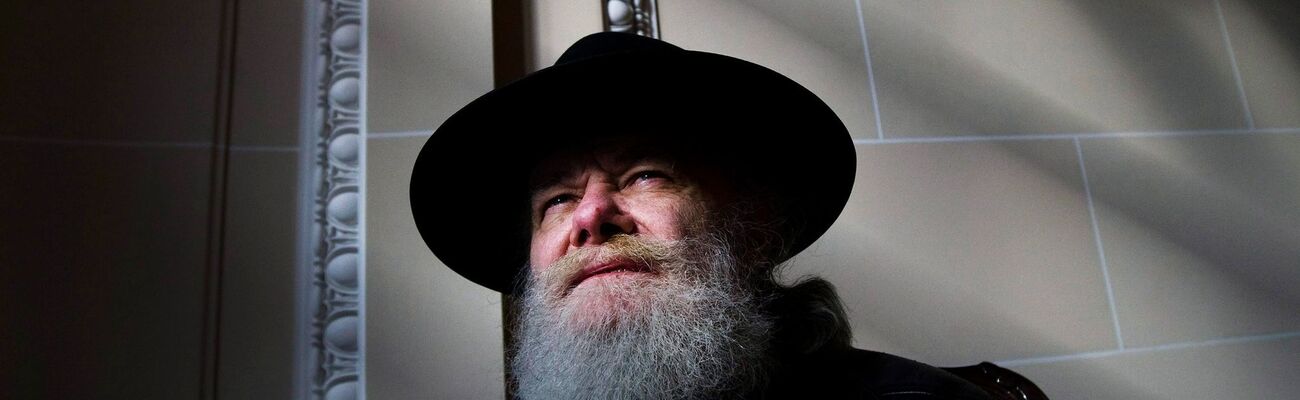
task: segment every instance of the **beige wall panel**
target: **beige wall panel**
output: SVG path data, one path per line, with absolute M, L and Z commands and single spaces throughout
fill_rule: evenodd
M 805 2 L 709 0 L 699 1 L 660 2 L 662 37 L 667 41 L 687 49 L 720 53 L 754 62 L 784 74 L 808 88 L 828 103 L 856 138 L 873 138 L 877 137 L 863 43 L 855 3 L 850 0 Z
M 901 355 L 940 365 L 953 365 L 1115 348 L 1116 340 L 1073 144 L 1063 141 L 882 145 L 858 146 L 858 173 L 850 203 L 828 235 L 796 259 L 793 273 L 815 273 L 835 282 L 849 310 L 857 346 Z
M 7 320 L 0 336 L 0 352 L 9 365 L 0 369 L 0 382 L 5 398 L 91 399 L 167 399 L 194 398 L 199 384 L 204 263 L 207 240 L 209 150 L 169 147 L 71 146 L 11 143 L 0 146 L 0 210 L 4 210 L 5 225 L 0 233 L 0 310 Z
M 394 0 L 369 3 L 368 58 L 368 128 L 371 133 L 416 131 L 431 131 L 455 111 L 493 87 L 491 13 L 489 1 L 440 1 Z
M 298 144 L 303 54 L 304 2 L 280 0 L 239 1 L 239 13 L 233 97 L 231 144 L 240 145 L 263 145 L 294 146 Z
M 7 1 L 0 5 L 0 14 L 9 18 L 0 32 L 0 48 L 5 49 L 4 72 L 0 76 L 0 135 L 62 139 L 182 142 L 206 142 L 211 140 L 215 90 L 217 86 L 219 2 L 148 1 L 67 3 L 30 1 Z
M 1224 44 L 1213 0 L 1170 0 L 1148 1 L 1108 0 L 1078 1 L 996 0 L 964 1 L 916 0 L 862 0 L 886 137 L 1094 132 L 1101 131 L 1155 131 L 1241 128 L 1246 127 L 1229 55 Z
M 1082 142 L 1118 314 L 1112 313 L 1075 146 L 1071 140 L 995 141 L 859 145 L 858 182 L 848 208 L 829 234 L 794 261 L 789 275 L 820 274 L 837 284 L 849 307 L 857 345 L 943 365 L 1070 355 L 1079 357 L 1014 367 L 1042 384 L 1054 398 L 1280 398 L 1296 390 L 1282 371 L 1294 370 L 1295 338 L 1223 343 L 1218 338 L 1300 331 L 1295 267 L 1300 186 L 1300 136 L 1232 136 L 1156 139 L 1085 137 Z M 685 48 L 727 54 L 768 66 L 803 83 L 830 103 L 857 139 L 877 138 L 861 29 L 868 35 L 885 138 L 1226 129 L 1244 129 L 1248 124 L 1215 0 L 1178 1 L 860 0 L 865 24 L 852 0 L 805 2 L 713 0 L 661 2 L 662 37 Z M 410 220 L 406 189 L 410 166 L 424 138 L 370 141 L 368 375 L 371 398 L 501 398 L 500 298 L 443 268 L 423 245 Z M 492 86 L 490 12 L 487 4 L 403 1 L 371 4 L 371 132 L 426 131 Z M 1296 128 L 1294 27 L 1285 23 L 1296 8 L 1279 0 L 1221 0 L 1254 120 L 1260 128 Z M 534 68 L 550 65 L 574 40 L 600 29 L 599 2 L 527 2 L 528 63 Z M 1116 315 L 1129 351 L 1117 354 Z
M 286 399 L 291 397 L 294 374 L 298 290 L 296 261 L 298 214 L 298 156 L 297 152 L 233 151 L 229 157 L 221 329 L 219 385 L 218 392 L 222 399 Z
M 1210 344 L 1205 347 L 1159 349 L 1097 358 L 1086 358 L 1035 365 L 1018 366 L 1014 368 L 1039 384 L 1053 400 L 1212 400 L 1235 399 L 1290 399 L 1300 392 L 1300 380 L 1295 379 L 1300 363 L 1300 338 L 1292 337 L 1284 340 L 1263 340 L 1256 342 Z
M 1179 138 L 1085 141 L 1084 150 L 1098 212 L 1098 220 L 1127 346 L 1147 346 L 1179 342 L 1300 330 L 1300 246 L 1300 135 L 1263 135 L 1259 136 L 1214 136 Z
M 504 399 L 504 360 L 500 295 L 464 279 L 437 261 L 416 230 L 410 210 L 409 185 L 412 165 L 426 138 L 374 139 L 368 143 L 367 238 L 367 397 L 374 400 L 430 398 L 463 399 Z
M 1237 59 L 1249 105 L 1257 128 L 1300 128 L 1300 23 L 1300 4 L 1292 0 L 1223 0 L 1222 5 L 1228 30 Z
M 595 1 L 575 0 L 552 1 L 542 0 L 525 1 L 525 11 L 529 26 L 525 34 L 528 35 L 526 47 L 526 61 L 528 70 L 533 71 L 552 65 L 566 49 L 580 38 L 603 30 L 600 3 Z

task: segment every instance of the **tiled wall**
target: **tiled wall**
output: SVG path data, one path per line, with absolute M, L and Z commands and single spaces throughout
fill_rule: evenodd
M 828 277 L 838 286 L 852 313 L 856 344 L 947 366 L 991 360 L 1023 372 L 1058 399 L 1174 399 L 1287 398 L 1300 390 L 1300 249 L 1300 52 L 1300 4 L 1282 0 L 1109 1 L 983 1 L 853 0 L 804 2 L 716 0 L 660 3 L 664 39 L 687 48 L 724 53 L 764 64 L 797 80 L 830 102 L 856 138 L 859 160 L 857 182 L 848 208 L 828 236 L 794 261 L 790 275 L 810 273 Z
M 415 227 L 410 212 L 408 187 L 414 158 L 434 128 L 455 110 L 492 88 L 492 42 L 490 2 L 401 0 L 369 3 L 368 114 L 369 132 L 367 176 L 367 344 L 366 374 L 368 399 L 504 399 L 504 376 L 500 294 L 474 285 L 440 264 L 424 244 Z
M 0 71 L 0 207 L 0 315 L 5 315 L 0 340 L 0 399 L 81 398 L 180 399 L 199 396 L 204 313 L 204 268 L 214 231 L 208 220 L 216 194 L 212 191 L 213 144 L 221 8 L 219 2 L 136 1 L 66 5 L 19 1 L 0 4 L 1 15 L 13 16 L 0 35 L 7 57 Z M 294 250 L 296 245 L 298 108 L 302 33 L 301 4 L 281 1 L 241 1 L 231 117 L 232 129 L 227 173 L 223 288 L 220 342 L 219 398 L 289 398 L 293 372 Z
M 844 120 L 857 142 L 858 174 L 851 202 L 829 235 L 793 261 L 789 275 L 819 274 L 836 283 L 851 312 L 856 344 L 941 365 L 994 361 L 1026 374 L 1056 399 L 1177 399 L 1288 398 L 1300 390 L 1300 232 L 1300 52 L 1300 6 L 1285 0 L 1009 0 L 659 1 L 663 38 L 685 48 L 729 54 L 774 68 L 819 93 Z M 399 398 L 411 393 L 448 393 L 499 399 L 499 298 L 438 266 L 416 238 L 405 208 L 405 184 L 416 149 L 445 116 L 492 86 L 488 5 L 411 3 L 372 4 L 370 245 L 370 380 L 374 398 Z M 532 3 L 532 65 L 548 66 L 572 40 L 601 28 L 595 2 Z M 394 388 L 379 382 L 415 385 Z

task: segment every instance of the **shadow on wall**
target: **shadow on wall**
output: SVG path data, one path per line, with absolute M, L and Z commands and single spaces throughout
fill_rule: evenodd
M 1294 176 L 1300 169 L 1300 140 L 1290 135 L 1222 135 L 1178 138 L 1085 139 L 1081 142 L 1102 237 L 1108 255 L 1123 327 L 1129 348 L 1294 330 L 1300 318 L 1292 316 L 1300 306 L 1300 275 L 1294 260 L 1300 260 L 1300 189 Z M 1244 129 L 1248 126 L 1213 2 L 1131 2 L 1107 0 L 1063 2 L 1086 28 L 1088 49 L 1106 57 L 1076 67 L 1121 80 L 1117 83 L 1074 72 L 1052 60 L 1028 60 L 1041 49 L 1025 48 L 1021 61 L 1047 64 L 1083 81 L 1055 82 L 1020 69 L 1017 63 L 994 59 L 923 27 L 903 6 L 875 3 L 866 16 L 881 97 L 886 138 L 985 135 L 1221 130 Z M 901 274 L 871 273 L 881 290 L 907 296 L 916 308 L 951 306 L 926 303 L 950 290 L 979 292 L 953 276 L 923 275 L 931 271 L 910 250 L 881 248 L 870 229 L 837 226 L 837 236 L 860 239 L 850 259 L 879 260 Z M 1052 180 L 1042 186 L 1074 189 L 1083 200 L 1082 172 L 1068 137 L 1039 146 L 1020 141 L 989 142 L 997 156 L 1036 172 L 1033 177 Z M 995 302 L 957 305 L 970 317 L 1029 336 L 1015 336 L 1016 346 L 1088 352 L 1115 348 L 1078 348 L 1053 334 L 1035 334 L 1037 321 L 1012 314 Z M 871 327 L 884 341 L 897 344 L 962 342 L 978 346 L 991 340 L 964 338 L 939 326 Z M 1297 7 L 1262 1 L 1249 4 L 1264 26 L 1280 43 L 1295 43 L 1300 31 L 1291 19 L 1276 16 L 1294 15 Z M 1088 371 L 1075 373 L 1109 388 L 1105 392 L 1157 397 L 1149 383 L 1087 361 Z M 1293 68 L 1300 64 L 1294 44 L 1282 55 Z M 1069 152 L 1041 150 L 1053 142 L 1072 148 Z M 1259 384 L 1281 387 L 1282 381 L 1264 381 Z M 1157 321 L 1141 321 L 1147 314 L 1160 316 Z M 1106 104 L 1118 94 L 1122 104 Z M 919 355 L 927 349 L 910 348 Z
M 1244 128 L 1229 59 L 1223 45 L 1213 4 L 1206 0 L 1193 5 L 1103 0 L 1072 2 L 1014 10 L 1027 21 L 1024 32 L 1009 31 L 968 39 L 967 30 L 984 30 L 991 18 L 963 17 L 980 9 L 976 4 L 952 12 L 955 16 L 920 13 L 906 3 L 883 2 L 865 11 L 882 104 L 881 109 L 886 137 L 953 135 L 1002 135 L 1125 131 L 1154 131 Z
M 1300 38 L 1300 24 L 1296 24 L 1296 17 L 1300 15 L 1300 7 L 1288 0 L 1223 0 L 1233 5 L 1245 6 L 1249 10 L 1248 14 L 1251 18 L 1249 22 L 1252 26 L 1263 31 L 1266 37 L 1275 39 L 1271 42 L 1282 44 L 1276 48 L 1270 48 L 1280 52 L 1276 57 L 1287 61 L 1286 65 L 1290 66 L 1293 71 L 1300 68 L 1300 46 L 1296 46 L 1297 38 Z

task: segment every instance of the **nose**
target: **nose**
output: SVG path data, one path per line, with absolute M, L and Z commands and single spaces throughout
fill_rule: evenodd
M 625 214 L 616 201 L 616 194 L 611 185 L 595 184 L 588 187 L 573 215 L 573 227 L 570 239 L 570 245 L 576 247 L 599 245 L 607 241 L 613 236 L 619 234 L 635 234 L 635 224 L 632 218 Z

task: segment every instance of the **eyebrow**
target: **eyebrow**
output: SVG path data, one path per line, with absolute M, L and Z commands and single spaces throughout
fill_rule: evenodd
M 665 163 L 670 171 L 675 171 L 679 162 L 678 158 L 670 155 L 661 149 L 655 148 L 648 149 L 630 146 L 619 150 L 613 157 L 613 161 L 619 169 L 646 160 Z M 556 168 L 551 171 L 547 171 L 536 183 L 530 183 L 528 190 L 530 203 L 536 201 L 536 197 L 543 191 L 563 182 L 569 173 L 567 168 Z
M 545 179 L 535 184 L 531 184 L 528 189 L 529 199 L 530 203 L 537 201 L 536 197 L 540 195 L 542 191 L 559 184 L 563 181 L 563 174 L 558 172 L 551 174 Z

